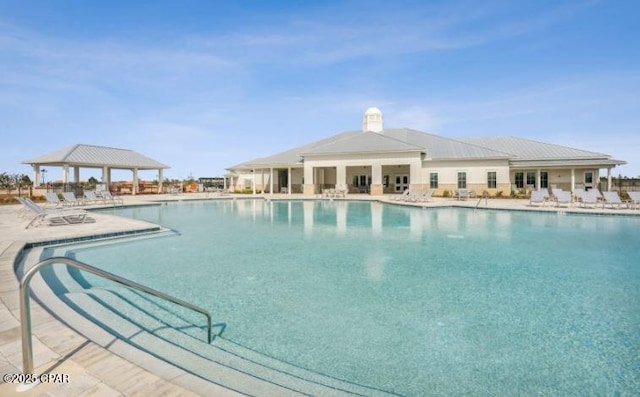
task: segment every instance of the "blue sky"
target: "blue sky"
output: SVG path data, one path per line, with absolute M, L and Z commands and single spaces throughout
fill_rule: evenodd
M 362 112 L 372 105 L 382 109 L 386 127 L 409 127 L 448 137 L 516 136 L 601 152 L 629 162 L 613 172 L 640 177 L 640 24 L 640 2 L 634 1 L 293 1 L 112 1 L 0 0 L 0 129 L 2 136 L 0 171 L 31 173 L 21 161 L 78 143 L 93 144 L 132 149 L 172 166 L 164 176 L 178 178 L 221 175 L 226 167 L 316 140 L 339 132 L 361 128 Z M 61 178 L 61 171 L 52 170 L 47 178 Z M 152 172 L 140 174 L 143 179 L 155 179 Z M 132 178 L 124 171 L 113 180 Z M 82 169 L 82 180 L 95 173 Z

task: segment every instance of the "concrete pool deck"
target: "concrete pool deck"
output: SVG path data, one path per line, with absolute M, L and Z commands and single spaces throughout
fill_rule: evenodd
M 163 361 L 140 352 L 140 361 L 144 361 L 146 370 L 119 355 L 125 348 L 128 354 L 136 354 L 136 349 L 114 338 L 107 343 L 89 340 L 59 320 L 33 298 L 31 306 L 33 329 L 34 365 L 37 373 L 69 374 L 69 383 L 42 384 L 28 391 L 17 393 L 15 384 L 0 383 L 0 396 L 90 396 L 122 396 L 148 395 L 151 390 L 154 395 L 238 395 L 236 393 L 178 369 Z M 0 206 L 0 373 L 5 374 L 20 374 L 22 366 L 22 357 L 18 292 L 18 282 L 14 269 L 15 260 L 26 245 L 40 242 L 124 232 L 141 232 L 159 227 L 147 222 L 123 218 L 99 211 L 90 215 L 96 219 L 95 223 L 55 227 L 42 226 L 25 230 L 27 220 L 18 218 L 20 205 Z M 479 208 L 486 209 L 537 211 L 588 214 L 640 216 L 640 210 L 624 209 L 596 209 L 541 207 L 528 207 L 528 200 L 490 199 L 480 203 Z M 181 201 L 234 198 L 238 199 L 263 198 L 277 200 L 318 199 L 318 197 L 305 197 L 298 195 L 258 195 L 216 196 L 196 193 L 179 195 L 123 196 L 126 205 L 147 205 L 163 201 Z M 463 201 L 439 198 L 427 203 L 409 203 L 393 201 L 387 196 L 380 198 L 363 195 L 349 195 L 346 200 L 374 200 L 402 205 L 433 207 L 476 207 L 478 199 Z

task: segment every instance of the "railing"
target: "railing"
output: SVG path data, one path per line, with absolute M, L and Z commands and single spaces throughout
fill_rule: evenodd
M 478 201 L 475 206 L 475 208 L 478 208 L 480 204 L 483 199 L 485 200 L 485 206 L 489 205 L 488 204 L 488 198 L 489 196 L 487 192 L 483 192 L 482 196 L 478 199 Z
M 210 313 L 203 309 L 187 302 L 113 274 L 81 262 L 65 257 L 54 257 L 40 262 L 27 270 L 21 278 L 19 290 L 20 297 L 21 333 L 22 341 L 23 363 L 23 374 L 33 374 L 33 354 L 31 332 L 31 322 L 29 292 L 29 284 L 31 279 L 38 271 L 47 266 L 56 263 L 61 263 L 90 273 L 133 289 L 138 290 L 181 306 L 203 314 L 207 319 L 207 327 L 208 343 L 211 343 L 212 337 L 212 322 Z

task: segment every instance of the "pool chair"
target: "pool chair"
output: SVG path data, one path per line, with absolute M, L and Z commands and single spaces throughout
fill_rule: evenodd
M 84 200 L 77 198 L 73 192 L 65 192 L 63 193 L 62 193 L 64 201 L 63 200 L 63 205 L 72 206 L 80 206 L 85 204 Z
M 117 196 L 113 196 L 110 192 L 105 190 L 106 191 L 101 191 L 100 193 L 106 204 L 118 205 L 122 206 L 124 203 L 122 198 Z
M 466 189 L 459 189 L 457 193 L 457 196 L 458 200 L 466 200 L 469 196 L 469 191 Z
M 616 191 L 606 191 L 602 193 L 604 197 L 603 208 L 605 208 L 608 204 L 612 210 L 613 209 L 615 205 L 615 208 L 620 209 L 622 205 L 625 205 L 628 209 L 630 204 L 626 201 L 622 201 Z
M 27 229 L 33 226 L 36 227 L 47 221 L 47 225 L 52 226 L 66 225 L 95 222 L 94 218 L 89 217 L 86 211 L 78 209 L 63 209 L 65 208 L 49 209 L 41 208 L 28 198 L 18 198 L 21 204 L 34 214 L 34 216 L 25 228 Z
M 627 192 L 628 195 L 630 199 L 630 205 L 632 209 L 640 209 L 640 192 Z
M 104 205 L 105 201 L 102 197 L 98 197 L 96 193 L 93 191 L 84 190 L 84 195 L 85 203 L 98 204 L 102 203 Z
M 411 190 L 407 189 L 403 191 L 402 194 L 398 195 L 394 195 L 389 198 L 393 201 L 404 201 L 409 195 Z
M 595 208 L 597 205 L 599 198 L 598 199 L 598 194 L 594 193 L 592 193 L 589 191 L 583 191 L 578 198 L 578 204 L 584 208 Z
M 569 207 L 573 202 L 571 194 L 568 192 L 563 191 L 559 191 L 555 190 L 554 193 L 556 203 L 556 207 L 564 206 Z
M 49 193 L 45 193 L 46 205 L 49 207 L 61 207 L 64 205 L 63 203 L 59 198 L 57 193 L 53 192 L 47 192 Z
M 544 191 L 533 191 L 531 194 L 530 199 L 529 206 L 533 206 L 538 205 L 545 206 L 548 200 L 548 192 L 546 195 Z
M 432 201 L 432 196 L 435 191 L 435 189 L 431 189 L 427 191 L 423 191 L 421 196 L 420 199 L 421 202 L 428 202 Z

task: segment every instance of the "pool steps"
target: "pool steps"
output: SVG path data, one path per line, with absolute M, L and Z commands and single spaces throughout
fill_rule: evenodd
M 216 337 L 210 346 L 206 342 L 206 326 L 200 325 L 201 319 L 192 314 L 179 314 L 181 308 L 169 308 L 149 297 L 144 296 L 134 291 L 116 286 L 105 289 L 92 286 L 77 270 L 61 265 L 54 265 L 51 271 L 42 273 L 48 284 L 58 293 L 61 300 L 102 329 L 142 351 L 157 357 L 213 383 L 219 384 L 244 394 L 257 395 L 307 395 L 338 396 L 351 395 L 386 396 L 394 394 L 315 373 L 264 355 L 225 339 L 224 335 Z M 214 334 L 219 333 L 224 327 L 214 327 Z M 90 331 L 90 327 L 85 327 L 85 331 Z

